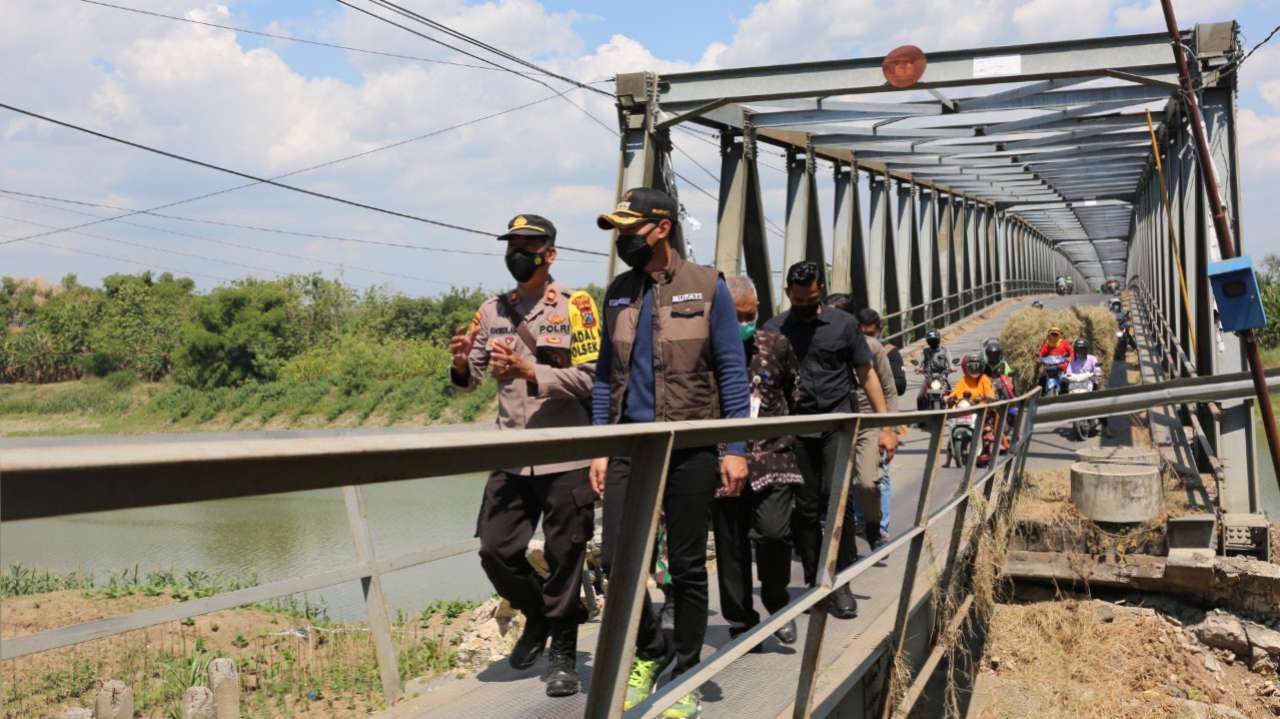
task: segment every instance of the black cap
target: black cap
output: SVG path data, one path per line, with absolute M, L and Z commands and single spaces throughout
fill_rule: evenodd
M 597 222 L 599 228 L 603 230 L 616 229 L 624 229 L 645 222 L 654 222 L 669 219 L 673 224 L 677 221 L 678 210 L 675 200 L 665 192 L 657 189 L 640 187 L 627 190 L 623 195 L 621 200 L 612 212 L 599 215 Z
M 547 239 L 549 243 L 554 244 L 556 236 L 556 228 L 549 220 L 541 216 L 532 214 L 520 214 L 510 220 L 507 232 L 497 237 L 498 241 L 506 241 L 514 237 L 522 237 L 543 238 Z

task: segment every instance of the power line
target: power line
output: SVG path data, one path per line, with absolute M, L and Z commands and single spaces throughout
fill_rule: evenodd
M 403 7 L 390 0 L 368 0 L 374 4 L 426 25 L 457 39 L 475 46 L 544 75 L 552 77 L 582 89 L 612 97 L 612 94 L 575 79 L 552 72 L 532 62 L 503 50 L 418 13 Z M 338 0 L 344 4 L 348 4 L 343 0 Z
M 452 283 L 411 275 L 391 272 L 344 263 L 254 247 L 249 245 L 169 230 L 128 223 L 135 226 L 191 239 L 281 256 L 287 258 L 330 265 L 343 269 L 348 269 L 390 277 L 452 287 Z M 156 251 L 236 266 L 247 269 L 283 276 L 290 273 L 229 260 L 186 252 L 169 248 L 79 231 L 71 233 L 91 238 Z M 55 226 L 0 214 L 1 218 L 46 228 Z M 30 203 L 83 215 L 88 213 L 37 203 Z M 12 201 L 30 202 L 13 198 L 6 198 Z
M 60 250 L 141 266 L 150 269 L 157 269 L 189 276 L 197 276 L 225 283 L 234 282 L 232 279 L 204 273 L 186 271 L 146 262 L 140 262 L 135 260 L 74 248 L 37 240 L 31 240 L 30 243 L 52 249 Z M 9 240 L 20 239 L 13 236 L 0 234 L 0 238 L 5 238 Z
M 556 94 L 544 98 L 432 131 L 424 134 L 296 170 L 270 178 L 276 180 L 338 164 L 402 146 L 510 113 L 554 99 Z M 66 231 L 78 229 L 103 222 L 118 220 L 132 215 L 146 213 L 186 204 L 255 186 L 261 183 L 255 181 L 203 194 L 114 217 L 62 229 Z
M 412 214 L 384 208 L 296 186 L 217 165 L 93 130 L 85 127 L 0 102 L 1 108 L 107 140 L 169 158 L 251 180 L 258 184 L 265 184 L 354 207 L 457 231 L 494 238 L 495 233 L 432 219 Z M 51 234 L 60 230 L 54 230 L 0 243 L 2 245 Z M 560 248 L 585 254 L 606 255 L 600 252 L 566 247 Z
M 256 36 L 348 51 L 427 63 L 497 72 L 497 68 L 376 50 L 356 47 L 287 35 L 254 30 L 166 14 L 154 11 L 124 6 L 96 0 L 79 0 L 84 3 L 131 13 L 231 31 Z

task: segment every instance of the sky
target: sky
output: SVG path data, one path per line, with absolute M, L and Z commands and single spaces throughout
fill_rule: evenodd
M 3 0 L 0 34 L 0 102 L 258 176 L 291 175 L 282 182 L 415 216 L 496 233 L 516 214 L 530 211 L 553 219 L 564 246 L 607 251 L 608 235 L 595 229 L 594 216 L 612 205 L 617 169 L 616 119 L 610 98 L 577 89 L 558 99 L 547 88 L 508 73 L 456 65 L 481 63 L 336 3 L 322 0 L 118 0 L 119 5 L 274 34 L 283 34 L 417 58 L 391 57 L 301 44 L 131 13 L 75 0 Z M 213 193 L 220 194 L 160 210 L 170 218 L 141 215 L 0 246 L 0 274 L 57 280 L 70 272 L 89 285 L 110 274 L 150 269 L 191 276 L 206 290 L 239 277 L 318 272 L 363 287 L 381 286 L 411 295 L 433 295 L 457 286 L 500 290 L 511 283 L 493 239 L 339 204 L 265 185 L 234 189 L 246 180 L 108 142 L 0 109 L 0 188 L 42 197 L 0 195 L 0 241 Z M 1073 0 L 1068 6 L 1059 0 L 713 0 L 631 3 L 572 0 L 403 0 L 403 5 L 559 73 L 593 83 L 636 70 L 669 72 L 878 55 L 907 42 L 931 51 L 1163 30 L 1158 0 Z M 1280 45 L 1280 38 L 1260 49 L 1241 69 L 1240 122 L 1244 247 L 1255 256 L 1280 250 L 1269 212 L 1280 183 Z M 1280 22 L 1279 0 L 1178 0 L 1180 24 L 1237 19 L 1250 46 Z M 719 162 L 714 140 L 677 133 L 676 169 L 699 187 L 714 192 Z M 716 203 L 684 183 L 680 195 L 696 226 L 687 236 L 698 260 L 712 259 Z M 602 258 L 562 250 L 554 274 L 570 286 L 605 280 Z M 767 217 L 781 225 L 785 206 L 784 175 L 761 170 Z M 823 185 L 823 224 L 830 225 L 830 190 Z M 303 172 L 299 171 L 359 153 L 363 156 Z

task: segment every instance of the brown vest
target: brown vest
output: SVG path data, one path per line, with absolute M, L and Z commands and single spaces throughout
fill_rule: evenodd
M 620 420 L 629 379 L 631 356 L 644 293 L 651 278 L 653 287 L 653 361 L 656 421 L 675 421 L 719 418 L 720 402 L 710 335 L 710 312 L 719 277 L 716 269 L 689 263 L 676 254 L 669 269 L 647 275 L 641 270 L 630 270 L 616 277 L 607 290 L 604 310 L 608 337 L 612 349 L 609 424 Z

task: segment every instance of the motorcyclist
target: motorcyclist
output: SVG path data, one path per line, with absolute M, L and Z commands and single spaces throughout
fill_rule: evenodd
M 951 370 L 951 359 L 949 351 L 941 345 L 941 334 L 937 329 L 931 328 L 926 331 L 926 346 L 922 352 L 921 361 L 915 370 L 917 374 L 930 374 L 941 368 L 945 368 L 943 374 L 949 374 Z M 926 380 L 921 386 L 917 398 L 917 409 L 922 412 L 928 409 L 928 399 L 927 395 L 928 383 Z
M 1072 345 L 1064 338 L 1060 327 L 1055 326 L 1050 328 L 1045 341 L 1038 352 L 1041 359 L 1050 356 L 1058 356 L 1063 359 L 1058 366 L 1061 371 L 1065 372 L 1072 355 Z M 1040 382 L 1043 386 L 1043 376 Z
M 1092 389 L 1097 390 L 1102 378 L 1102 366 L 1096 357 L 1089 353 L 1090 348 L 1089 341 L 1083 337 L 1079 337 L 1074 342 L 1072 348 L 1073 354 L 1067 365 L 1066 371 L 1067 375 L 1092 374 L 1094 379 Z
M 1123 315 L 1122 300 L 1118 297 L 1112 297 L 1109 301 L 1108 306 L 1114 317 L 1119 321 Z
M 1015 396 L 1012 378 L 1013 370 L 1005 359 L 1002 347 L 998 339 L 994 338 L 989 338 L 983 342 L 983 372 L 991 381 L 999 399 L 1008 399 Z
M 961 361 L 963 375 L 956 383 L 948 395 L 948 406 L 954 406 L 963 399 L 967 399 L 975 403 L 985 401 L 996 401 L 996 393 L 991 381 L 983 372 L 983 358 L 978 354 L 966 354 Z

